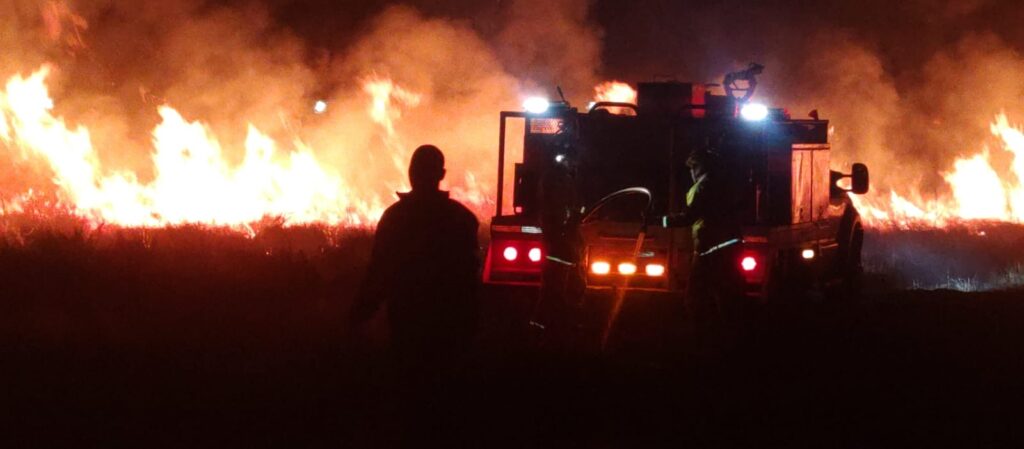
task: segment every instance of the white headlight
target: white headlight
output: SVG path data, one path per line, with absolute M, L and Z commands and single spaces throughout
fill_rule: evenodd
M 769 113 L 767 106 L 755 103 L 750 103 L 743 106 L 740 111 L 740 114 L 743 119 L 750 121 L 760 121 L 766 119 Z
M 539 114 L 544 113 L 548 109 L 550 105 L 549 101 L 543 98 L 539 97 L 529 97 L 523 102 L 523 107 L 526 111 L 530 113 Z

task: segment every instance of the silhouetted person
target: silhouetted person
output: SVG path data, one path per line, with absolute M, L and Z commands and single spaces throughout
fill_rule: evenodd
M 581 244 L 578 237 L 578 224 L 571 211 L 577 203 L 574 174 L 567 158 L 548 167 L 541 177 L 538 189 L 540 218 L 546 254 L 542 264 L 540 293 L 529 320 L 534 334 L 541 338 L 539 342 L 546 345 L 563 346 L 571 342 L 573 326 L 572 317 L 585 288 L 577 267 Z
M 688 308 L 699 338 L 707 338 L 714 328 L 735 327 L 740 297 L 744 281 L 739 272 L 737 247 L 741 240 L 741 223 L 738 206 L 725 169 L 710 148 L 700 148 L 693 151 L 686 161 L 694 181 L 686 196 L 686 206 L 678 213 L 657 218 L 661 225 L 667 227 L 691 227 L 694 251 L 692 256 L 686 298 Z
M 686 204 L 680 213 L 664 216 L 662 226 L 673 227 L 691 227 L 694 250 L 692 261 L 688 293 L 691 299 L 719 298 L 730 293 L 737 283 L 737 270 L 733 252 L 740 242 L 741 233 L 738 206 L 729 187 L 727 177 L 717 158 L 706 147 L 692 152 L 686 162 L 694 181 L 686 196 Z
M 378 225 L 368 272 L 355 303 L 352 315 L 355 324 L 368 320 L 382 304 L 386 304 L 393 351 L 405 362 L 446 363 L 448 357 L 466 349 L 475 335 L 478 319 L 478 266 L 477 221 L 474 214 L 438 187 L 445 174 L 443 154 L 436 146 L 424 145 L 414 150 L 409 169 L 412 192 L 398 194 L 400 199 L 384 212 Z

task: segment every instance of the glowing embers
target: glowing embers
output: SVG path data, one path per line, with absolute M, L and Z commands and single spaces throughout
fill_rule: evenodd
M 596 260 L 590 264 L 590 272 L 595 275 L 604 276 L 612 273 L 612 263 L 606 260 Z M 615 265 L 617 275 L 631 276 L 639 273 L 639 268 L 637 264 L 632 262 L 624 261 Z M 666 271 L 665 266 L 660 263 L 649 263 L 644 265 L 643 273 L 650 277 L 659 277 L 664 275 Z

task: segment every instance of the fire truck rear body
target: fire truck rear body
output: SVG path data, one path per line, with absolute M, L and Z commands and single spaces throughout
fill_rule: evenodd
M 859 268 L 860 222 L 846 190 L 836 185 L 842 175 L 831 170 L 827 119 L 792 119 L 783 110 L 768 110 L 765 117 L 745 117 L 741 102 L 731 96 L 711 95 L 703 85 L 670 82 L 639 84 L 637 105 L 599 104 L 584 113 L 564 105 L 541 112 L 501 112 L 498 213 L 492 220 L 490 246 L 485 263 L 485 282 L 500 284 L 540 285 L 543 262 L 573 264 L 589 289 L 621 288 L 667 292 L 684 292 L 694 251 L 690 228 L 664 228 L 648 225 L 640 248 L 636 247 L 644 218 L 681 212 L 693 181 L 684 162 L 694 148 L 712 146 L 734 195 L 722 207 L 734 208 L 742 223 L 742 233 L 734 241 L 718 242 L 736 256 L 735 267 L 742 275 L 748 296 L 765 296 L 772 286 L 783 284 L 830 283 L 850 277 Z M 522 135 L 522 155 L 511 174 L 511 195 L 505 195 L 507 140 L 514 121 Z M 545 215 L 566 210 L 568 224 L 561 236 L 545 235 Z M 628 192 L 593 210 L 608 194 L 637 186 L 650 192 L 650 199 Z M 571 252 L 548 247 L 560 239 L 573 239 Z M 866 190 L 866 169 L 860 167 L 862 179 L 855 179 L 858 189 Z M 612 114 L 607 109 L 616 108 L 635 114 Z M 503 210 L 507 196 L 511 196 L 511 208 Z

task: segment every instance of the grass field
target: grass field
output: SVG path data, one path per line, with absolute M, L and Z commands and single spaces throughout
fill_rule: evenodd
M 865 257 L 872 274 L 867 296 L 859 303 L 835 303 L 826 298 L 798 305 L 779 305 L 761 315 L 748 340 L 728 350 L 696 355 L 677 350 L 671 329 L 678 324 L 675 305 L 641 298 L 629 301 L 622 317 L 621 343 L 614 355 L 560 354 L 529 349 L 515 332 L 530 296 L 488 294 L 484 338 L 452 377 L 427 389 L 410 389 L 406 373 L 394 370 L 382 348 L 383 329 L 379 321 L 357 339 L 344 327 L 346 312 L 370 251 L 369 233 L 316 228 L 283 229 L 271 223 L 247 234 L 193 227 L 153 230 L 85 229 L 71 219 L 37 228 L 7 221 L 0 255 L 0 358 L 3 362 L 4 447 L 105 446 L 164 447 L 354 447 L 429 446 L 442 441 L 456 447 L 824 446 L 856 447 L 941 445 L 982 446 L 1021 438 L 1017 424 L 1024 360 L 1024 301 L 1019 290 L 1005 289 L 973 293 L 903 289 L 925 265 L 914 252 L 927 248 L 938 266 L 988 269 L 993 279 L 1017 262 L 1013 242 L 1020 231 L 1011 227 L 975 241 L 922 231 L 869 236 Z
M 961 291 L 998 290 L 1024 286 L 1024 226 L 998 223 L 987 223 L 943 229 L 898 230 L 886 232 L 869 232 L 865 237 L 864 260 L 865 270 L 898 288 L 923 289 L 949 289 Z

